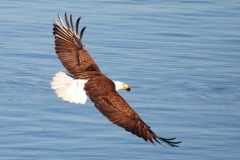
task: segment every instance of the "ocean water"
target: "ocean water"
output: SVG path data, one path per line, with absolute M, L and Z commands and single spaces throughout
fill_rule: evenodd
M 138 1 L 130 1 L 124 0 L 120 2 L 106 0 L 82 2 L 74 0 L 66 1 L 14 1 L 2 0 L 0 6 L 0 102 L 0 160 L 70 160 L 85 159 L 90 160 L 135 159 L 144 160 L 149 159 L 218 160 L 238 160 L 240 156 L 240 36 L 240 1 L 235 0 L 221 1 L 208 0 L 202 1 L 195 0 L 167 1 L 162 0 Z M 65 102 L 56 96 L 51 88 L 49 83 L 56 72 L 65 70 L 57 58 L 54 48 L 54 39 L 52 33 L 52 24 L 58 13 L 63 16 L 65 12 L 73 14 L 74 20 L 82 16 L 80 27 L 87 26 L 82 41 L 103 72 L 112 79 L 123 81 L 132 87 L 132 92 L 119 91 L 120 93 L 132 107 L 152 129 L 158 135 L 167 138 L 174 137 L 183 142 L 176 148 L 158 145 L 154 146 L 112 124 L 104 117 L 98 111 L 89 100 L 84 106 Z

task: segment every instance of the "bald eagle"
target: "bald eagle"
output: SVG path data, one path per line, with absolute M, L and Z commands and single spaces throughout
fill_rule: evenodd
M 85 104 L 88 96 L 99 111 L 113 123 L 123 128 L 127 131 L 155 145 L 154 141 L 159 143 L 164 142 L 170 146 L 177 147 L 181 141 L 174 141 L 175 138 L 163 138 L 154 133 L 150 128 L 141 118 L 118 93 L 117 90 L 123 89 L 128 91 L 132 90 L 128 85 L 120 81 L 113 81 L 103 74 L 85 47 L 82 43 L 82 37 L 86 26 L 81 31 L 79 35 L 78 28 L 81 17 L 77 19 L 75 30 L 73 24 L 72 15 L 70 15 L 70 22 L 66 13 L 65 14 L 65 24 L 59 14 L 58 16 L 60 24 L 54 20 L 53 29 L 53 33 L 55 37 L 55 47 L 56 53 L 62 64 L 65 67 L 69 74 L 62 72 L 57 72 L 51 83 L 51 87 L 59 97 L 68 102 L 79 104 Z

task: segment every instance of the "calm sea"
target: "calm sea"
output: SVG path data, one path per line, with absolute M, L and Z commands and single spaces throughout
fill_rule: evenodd
M 139 1 L 135 0 L 112 1 L 108 0 L 82 1 L 77 0 L 63 1 L 29 1 L 25 0 L 17 1 L 2 0 L 0 6 L 0 130 L 0 160 L 77 160 L 82 159 L 111 160 L 116 159 L 120 160 L 133 159 L 144 160 L 148 159 L 187 160 L 240 160 L 240 1 L 236 0 L 217 1 L 213 0 L 174 0 L 170 1 L 160 0 Z M 50 88 L 49 83 L 56 72 L 65 70 L 57 58 L 54 48 L 54 39 L 52 33 L 52 24 L 58 13 L 62 15 L 66 12 L 73 14 L 74 20 L 82 16 L 80 27 L 88 26 L 83 37 L 83 42 L 104 73 L 113 79 L 123 81 L 133 87 L 131 92 L 120 91 L 120 93 L 132 107 L 157 134 L 163 137 L 175 137 L 182 142 L 178 148 L 166 147 L 159 145 L 154 146 L 110 123 L 106 118 L 101 115 L 89 100 L 85 106 L 65 102 L 58 98 Z

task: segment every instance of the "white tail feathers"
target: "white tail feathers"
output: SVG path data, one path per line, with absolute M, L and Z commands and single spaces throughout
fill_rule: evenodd
M 79 104 L 85 104 L 87 99 L 87 97 L 86 93 L 84 89 L 85 83 L 89 80 L 81 79 L 75 79 L 69 76 L 63 72 L 59 72 L 57 73 L 56 74 L 54 78 L 53 76 L 53 81 L 50 83 L 52 88 L 58 96 L 59 97 L 66 101 L 73 103 Z

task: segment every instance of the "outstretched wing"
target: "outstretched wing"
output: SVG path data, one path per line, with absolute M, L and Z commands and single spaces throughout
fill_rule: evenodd
M 82 43 L 82 38 L 84 31 L 86 27 L 84 27 L 81 31 L 79 36 L 78 33 L 78 28 L 80 20 L 80 18 L 77 19 L 76 24 L 76 29 L 75 31 L 72 19 L 72 15 L 70 15 L 70 24 L 66 13 L 65 14 L 65 24 L 59 14 L 58 16 L 60 23 L 60 25 L 56 20 L 53 26 L 54 26 L 53 31 L 53 33 L 55 37 L 55 49 L 59 59 L 68 72 L 75 77 L 76 77 L 81 73 L 85 71 L 88 71 L 101 72 L 99 68 Z
M 139 137 L 144 139 L 145 141 L 149 141 L 154 144 L 154 141 L 159 142 L 157 143 L 161 144 L 161 141 L 173 147 L 177 147 L 177 143 L 178 144 L 182 142 L 177 142 L 171 141 L 175 139 L 176 138 L 171 138 L 169 139 L 163 138 L 155 134 L 150 128 L 140 117 L 128 104 L 116 91 L 114 87 L 115 87 L 113 82 L 105 76 L 103 77 L 96 77 L 92 79 L 89 80 L 85 85 L 85 89 L 86 93 L 94 104 L 97 109 L 113 123 L 123 128 L 127 131 Z

